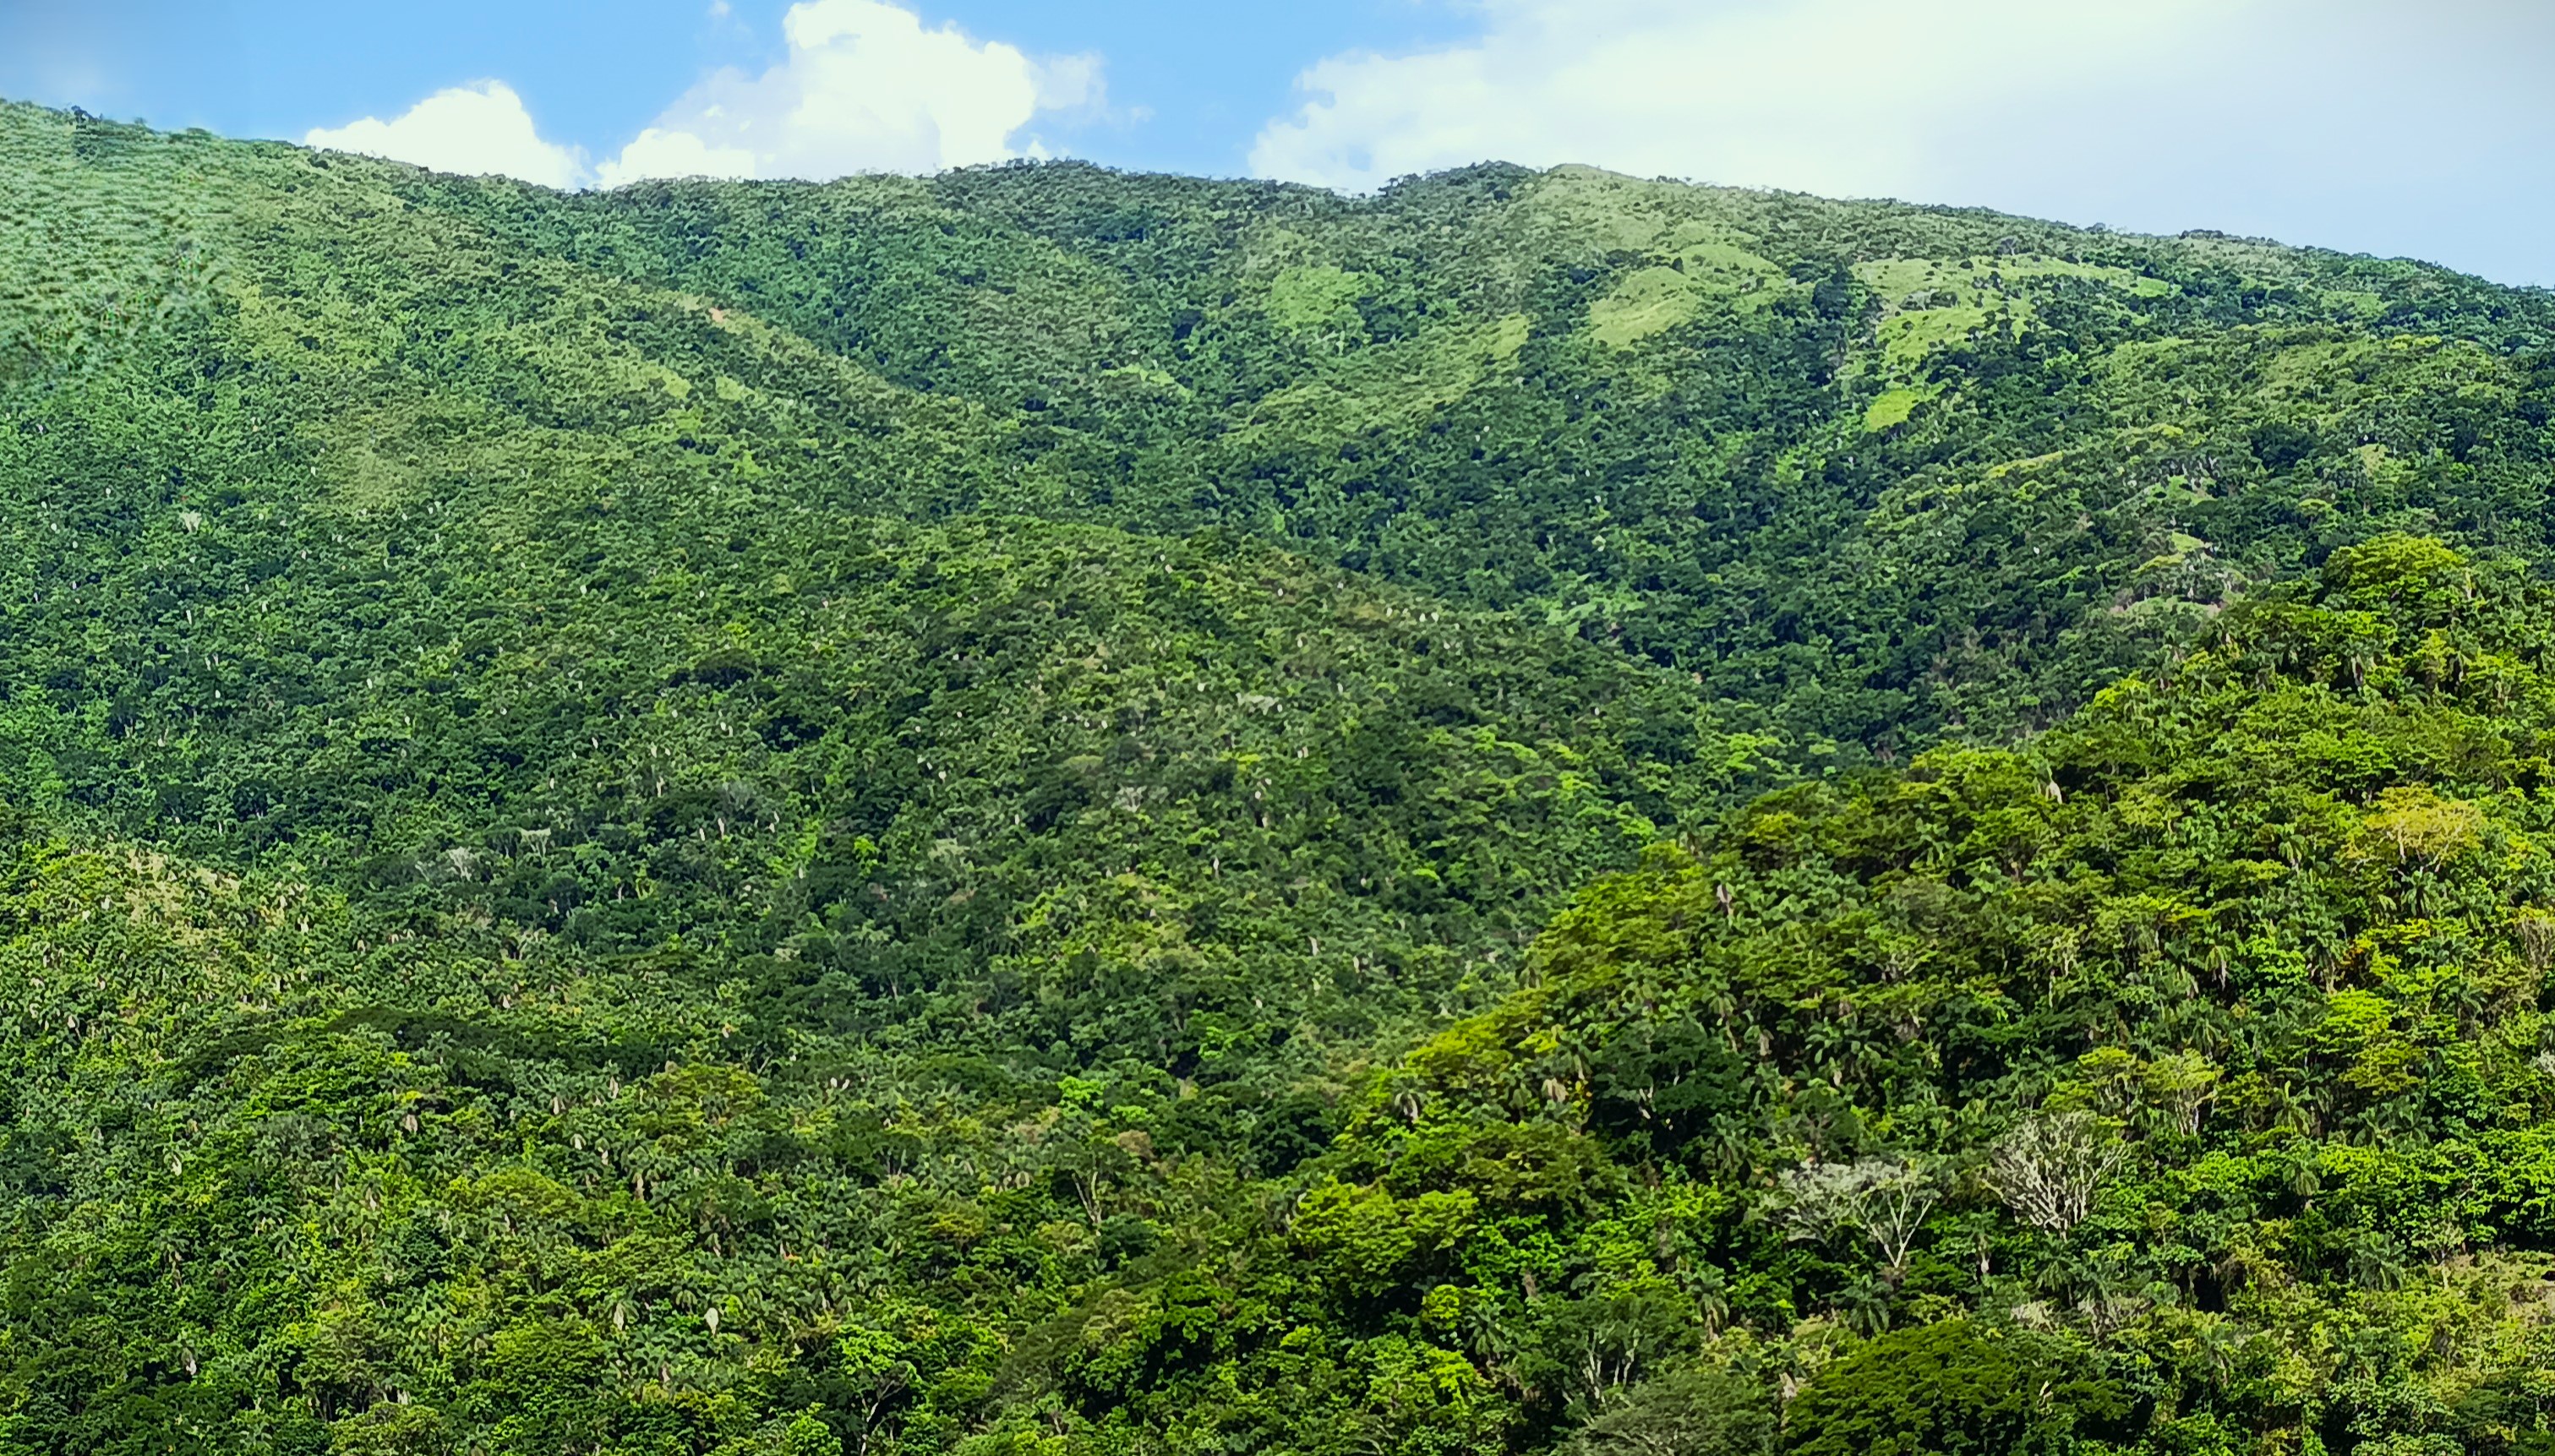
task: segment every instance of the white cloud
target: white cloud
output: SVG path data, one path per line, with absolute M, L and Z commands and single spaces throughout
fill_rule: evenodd
M 1408 172 L 1495 157 L 1534 165 L 1593 161 L 1616 169 L 1842 192 L 1875 192 L 1936 167 L 1944 132 L 2027 117 L 2036 105 L 2117 69 L 2157 63 L 2188 40 L 2195 23 L 2245 7 L 2249 0 L 2095 0 L 2057 5 L 2047 0 L 1722 0 L 1702 4 L 1637 0 L 1487 0 L 1483 36 L 1470 44 L 1409 56 L 1347 55 L 1324 60 L 1299 80 L 1312 97 L 1294 117 L 1265 128 L 1253 153 L 1254 168 L 1266 174 L 1360 189 Z
M 756 175 L 757 155 L 744 147 L 715 147 L 693 133 L 650 127 L 625 147 L 619 157 L 600 168 L 601 181 L 606 187 L 648 178 L 679 178 L 698 177 L 749 178 Z
M 499 81 L 483 81 L 434 93 L 392 122 L 368 117 L 341 128 L 313 129 L 304 139 L 311 147 L 379 156 L 446 172 L 468 175 L 503 175 L 561 189 L 579 185 L 585 169 L 579 151 L 543 141 L 519 94 Z
M 757 76 L 723 68 L 692 88 L 615 156 L 591 168 L 584 150 L 544 141 L 521 97 L 502 81 L 486 80 L 437 92 L 391 122 L 370 116 L 344 127 L 313 129 L 304 139 L 310 146 L 387 157 L 450 173 L 504 175 L 559 188 L 682 177 L 826 179 L 864 171 L 923 172 L 1047 153 L 1028 126 L 1041 114 L 1096 112 L 1106 103 L 1103 64 L 1098 56 L 1032 57 L 1005 43 L 976 41 L 952 24 L 928 29 L 914 11 L 881 0 L 801 0 L 784 18 L 787 60 Z M 712 19 L 728 15 L 728 0 L 711 0 Z
M 2544 249 L 2520 249 L 2555 219 L 2545 197 L 2555 149 L 2555 7 L 2538 0 L 1472 0 L 1482 28 L 1473 41 L 1405 55 L 1334 55 L 1300 76 L 1303 105 L 1262 129 L 1251 158 L 1256 173 L 1361 191 L 1399 175 L 1495 159 L 1536 166 L 1582 161 L 1627 172 L 1852 195 L 1895 195 L 2157 229 L 2210 226 L 2349 247 L 2418 252 L 2516 277 L 2545 274 Z
M 913 11 L 880 0 L 807 0 L 791 8 L 783 25 L 790 52 L 785 61 L 758 75 L 723 69 L 692 89 L 597 174 L 607 187 L 652 177 L 692 176 L 825 179 L 863 171 L 926 172 L 1043 152 L 1034 139 L 1019 136 L 1039 113 L 1097 107 L 1103 94 L 1100 61 L 1094 57 L 1033 58 L 1008 44 L 976 42 L 953 25 L 927 29 Z

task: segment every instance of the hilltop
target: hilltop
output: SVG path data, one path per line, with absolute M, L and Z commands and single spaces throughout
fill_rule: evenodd
M 654 183 L 587 195 L 0 105 L 0 1449 L 35 1451 L 1655 1450 L 2543 1450 L 2545 997 L 2546 496 L 2555 466 L 2555 300 L 2424 267 L 2205 235 L 2141 238 L 1995 215 L 1484 165 L 1357 197 L 1051 163 L 815 184 Z

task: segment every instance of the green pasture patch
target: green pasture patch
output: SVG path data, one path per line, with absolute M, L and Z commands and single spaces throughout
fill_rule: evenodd
M 2144 298 L 2165 297 L 2175 290 L 2165 281 L 2116 267 L 2077 263 L 2049 257 L 2022 256 L 1972 259 L 1981 274 L 2000 275 L 2008 279 L 2075 279 L 2100 283 Z
M 1899 313 L 1880 324 L 1879 337 L 1884 356 L 1889 363 L 1903 368 L 1913 366 L 1937 350 L 1968 341 L 1976 331 L 1988 327 L 1991 315 L 1984 307 L 1965 303 L 1942 307 L 1932 307 Z
M 1672 226 L 1651 246 L 1654 255 L 1665 259 L 1698 286 L 1746 291 L 1784 280 L 1784 269 L 1735 239 L 1729 228 L 1712 222 L 1691 221 Z
M 1909 388 L 1895 388 L 1885 393 L 1871 403 L 1864 416 L 1864 427 L 1867 432 L 1882 432 L 1905 423 L 1919 404 L 1929 397 L 1926 391 Z
M 1374 286 L 1369 275 L 1349 272 L 1330 265 L 1303 265 L 1285 269 L 1273 282 L 1264 307 L 1274 323 L 1290 332 L 1310 331 L 1355 321 L 1355 303 Z
M 1692 319 L 1699 307 L 1697 285 L 1684 274 L 1673 268 L 1653 266 L 1632 273 L 1590 307 L 1592 333 L 1599 342 L 1621 349 Z
M 2120 268 L 2074 263 L 2051 257 L 2025 256 L 1977 256 L 1965 259 L 1888 258 L 1856 264 L 1852 272 L 1876 298 L 1882 315 L 1877 335 L 1886 362 L 1900 368 L 1912 366 L 1934 350 L 1962 342 L 1999 310 L 2010 317 L 2018 328 L 2036 314 L 2031 285 L 2054 280 L 2083 280 L 2140 298 L 2160 297 L 2172 291 L 2172 285 Z
M 1494 374 L 1513 365 L 1529 332 L 1530 320 L 1525 314 L 1510 314 L 1476 327 L 1441 327 L 1419 337 L 1357 351 L 1330 362 L 1319 376 L 1264 398 L 1232 439 L 1242 444 L 1273 435 L 1289 438 L 1345 439 L 1385 426 L 1410 424 L 1457 401 Z

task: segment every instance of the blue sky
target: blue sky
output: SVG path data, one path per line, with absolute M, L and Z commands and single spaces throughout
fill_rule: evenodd
M 1125 167 L 1280 177 L 1358 190 L 1397 175 L 1496 157 L 1535 165 L 1580 161 L 1640 174 L 1968 204 L 2145 231 L 2202 227 L 2443 262 L 2512 283 L 2555 284 L 2555 2 L 2508 0 L 1310 0 L 1271 4 L 1114 0 L 377 0 L 360 6 L 303 0 L 0 0 L 0 94 L 225 133 L 312 141 L 463 171 L 501 171 L 556 185 L 607 185 L 647 175 L 828 176 L 863 170 L 917 171 L 1020 155 L 1074 155 Z
M 523 97 L 544 134 L 604 154 L 639 132 L 687 86 L 721 64 L 760 68 L 785 58 L 782 22 L 791 0 L 735 0 L 715 19 L 708 0 L 389 0 L 357 5 L 297 0 L 0 0 L 0 94 L 229 135 L 293 138 L 368 116 L 393 117 L 435 90 L 484 79 L 502 80 Z M 977 40 L 1007 42 L 1032 55 L 1100 55 L 1118 110 L 1041 125 L 1064 149 L 1126 167 L 1240 176 L 1260 125 L 1288 106 L 1296 75 L 1326 56 L 1350 49 L 1399 50 L 1457 39 L 1477 30 L 1476 17 L 1452 6 L 1403 0 L 1294 0 L 1282 5 L 1227 5 L 1160 0 L 1067 3 L 1027 0 L 928 0 L 912 8 L 930 26 L 955 24 Z

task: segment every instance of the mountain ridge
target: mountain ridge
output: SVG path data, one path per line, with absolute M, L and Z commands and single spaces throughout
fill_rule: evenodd
M 651 183 L 587 194 L 1 106 L 0 378 L 0 1449 L 690 1453 L 1584 1452 L 2547 1450 L 2546 932 L 2546 490 L 2555 480 L 2555 300 L 2395 261 L 1497 165 L 1401 182 L 1369 198 L 1047 164 L 820 184 Z

